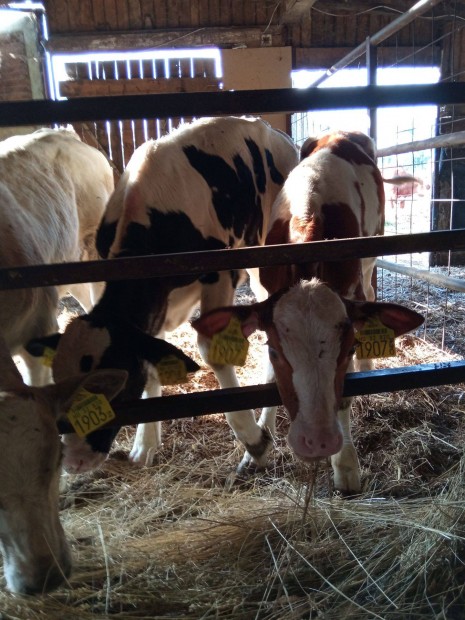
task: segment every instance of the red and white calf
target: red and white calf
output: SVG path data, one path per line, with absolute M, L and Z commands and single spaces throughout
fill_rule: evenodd
M 59 518 L 58 500 L 62 450 L 56 424 L 58 418 L 65 415 L 79 390 L 83 388 L 90 392 L 103 394 L 110 400 L 123 388 L 128 374 L 120 370 L 99 370 L 89 375 L 71 378 L 57 384 L 40 387 L 32 387 L 25 385 L 4 341 L 0 335 L 0 549 L 3 556 L 5 577 L 9 591 L 24 594 L 34 594 L 52 590 L 65 581 L 71 571 L 71 555 Z
M 297 456 L 304 460 L 331 456 L 336 489 L 346 492 L 357 492 L 361 489 L 358 459 L 350 434 L 350 399 L 342 397 L 345 373 L 352 370 L 357 331 L 375 317 L 396 336 L 416 328 L 424 319 L 418 313 L 395 304 L 374 302 L 374 293 L 371 281 L 375 258 L 353 259 L 343 261 L 311 262 L 303 264 L 260 269 L 258 296 L 269 298 L 259 303 L 221 308 L 201 316 L 192 325 L 209 339 L 225 328 L 233 316 L 239 319 L 245 337 L 257 329 L 264 330 L 268 338 L 269 356 L 281 397 L 290 419 L 289 444 Z M 302 161 L 290 174 L 275 203 L 266 242 L 270 244 L 291 243 L 308 243 L 328 239 L 379 235 L 383 233 L 384 213 L 383 180 L 374 160 L 374 144 L 368 137 L 357 132 L 336 132 L 317 139 L 307 140 L 302 149 Z M 263 410 L 259 425 L 275 433 L 275 407 Z
M 14 136 L 0 142 L 0 268 L 6 268 L 92 259 L 96 259 L 95 234 L 114 184 L 112 170 L 106 158 L 96 149 L 82 142 L 72 129 L 41 129 L 31 134 Z M 26 353 L 24 346 L 31 338 L 43 336 L 57 331 L 58 298 L 68 291 L 89 311 L 102 289 L 102 284 L 76 284 L 67 286 L 0 291 L 0 330 L 12 355 L 21 354 L 28 368 L 30 383 L 40 386 L 50 378 L 49 371 L 40 361 Z

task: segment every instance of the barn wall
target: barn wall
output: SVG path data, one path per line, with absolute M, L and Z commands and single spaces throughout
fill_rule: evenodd
M 291 87 L 292 51 L 291 47 L 281 48 L 269 48 L 249 49 L 245 48 L 228 50 L 222 50 L 223 71 L 224 75 L 223 81 L 225 90 L 235 90 L 285 88 Z M 288 114 L 274 114 L 272 115 L 265 115 L 261 117 L 274 127 L 283 131 L 288 131 Z
M 38 43 L 38 26 L 36 17 L 32 14 L 16 14 L 14 21 L 7 19 L 6 12 L 0 11 L 0 101 L 9 101 L 39 99 L 45 98 L 41 67 L 41 56 Z M 26 127 L 0 128 L 0 139 L 19 133 L 27 133 L 36 128 L 35 126 Z
M 53 33 L 86 32 L 98 31 L 102 32 L 138 30 L 208 27 L 226 27 L 248 25 L 265 25 L 271 21 L 275 13 L 275 4 L 271 2 L 256 2 L 252 0 L 234 0 L 233 2 L 221 0 L 118 0 L 111 1 L 92 0 L 47 0 L 45 3 L 49 17 L 50 28 Z
M 298 22 L 288 9 L 294 2 L 271 2 L 267 0 L 126 0 L 71 0 L 67 2 L 56 0 L 45 0 L 51 36 L 49 44 L 50 49 L 62 50 L 93 49 L 119 49 L 161 47 L 217 46 L 221 48 L 292 46 L 296 51 L 322 49 L 321 66 L 330 66 L 333 61 L 331 57 L 335 50 L 339 58 L 344 55 L 344 49 L 351 49 L 364 42 L 366 38 L 382 29 L 408 8 L 402 0 L 388 0 L 381 5 L 367 0 L 346 2 L 299 0 L 298 4 L 306 8 L 300 11 Z M 435 14 L 452 15 L 447 3 L 441 3 L 440 8 L 423 19 L 418 19 L 401 30 L 387 44 L 401 60 L 405 55 L 402 48 L 414 44 L 417 50 L 440 38 L 446 21 L 442 18 L 434 19 Z M 311 53 L 296 56 L 296 67 L 315 66 Z M 414 62 L 421 60 L 416 55 Z M 325 49 L 328 57 L 324 59 Z

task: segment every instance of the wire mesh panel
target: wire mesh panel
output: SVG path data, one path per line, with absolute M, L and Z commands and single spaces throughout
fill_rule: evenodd
M 465 121 L 465 105 L 448 105 L 444 106 L 417 106 L 397 108 L 378 108 L 376 112 L 360 109 L 300 113 L 292 115 L 292 135 L 299 145 L 309 136 L 335 129 L 360 130 L 376 138 L 378 150 L 378 163 L 384 178 L 407 176 L 411 179 L 400 185 L 385 184 L 386 204 L 385 235 L 408 234 L 465 227 Z M 442 4 L 440 9 L 432 7 L 418 19 L 431 25 L 431 41 L 417 43 L 415 25 L 401 26 L 376 46 L 377 68 L 370 76 L 369 45 L 366 51 L 346 64 L 341 59 L 339 72 L 327 67 L 309 72 L 295 71 L 294 86 L 363 86 L 371 84 L 406 84 L 463 81 L 464 53 L 463 17 L 458 10 L 450 11 Z M 378 298 L 410 304 L 427 317 L 422 331 L 425 339 L 450 352 L 462 356 L 465 352 L 464 338 L 461 328 L 465 314 L 463 268 L 465 257 L 463 252 L 438 251 L 384 257 L 377 275 Z M 437 54 L 438 43 L 442 49 L 442 55 Z

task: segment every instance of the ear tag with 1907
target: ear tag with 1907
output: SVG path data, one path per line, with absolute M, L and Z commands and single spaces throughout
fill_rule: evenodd
M 362 329 L 357 332 L 355 336 L 357 341 L 356 345 L 356 355 L 357 359 L 370 359 L 390 357 L 396 356 L 395 339 L 394 331 L 383 324 L 379 318 L 375 316 L 370 318 L 365 324 Z

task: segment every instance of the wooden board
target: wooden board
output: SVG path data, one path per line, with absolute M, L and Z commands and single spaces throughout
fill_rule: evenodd
M 219 90 L 219 86 L 220 80 L 213 78 L 163 78 L 159 79 L 145 78 L 140 79 L 98 80 L 79 80 L 64 82 L 61 85 L 61 95 L 70 98 L 78 97 L 123 95 L 140 94 L 150 94 L 196 92 L 215 92 Z

